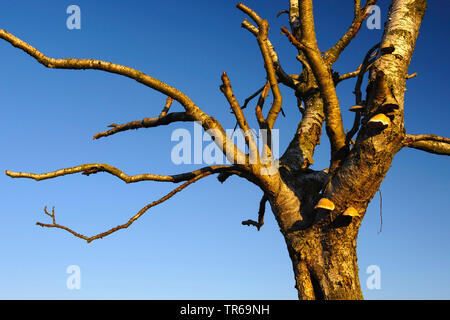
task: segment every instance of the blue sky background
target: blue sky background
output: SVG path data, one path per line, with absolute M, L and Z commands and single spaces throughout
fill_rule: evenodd
M 152 209 L 128 229 L 89 244 L 61 230 L 43 229 L 35 225 L 35 221 L 50 222 L 42 210 L 45 205 L 56 206 L 57 221 L 87 235 L 96 234 L 126 221 L 142 207 L 165 194 L 175 186 L 151 181 L 128 185 L 107 174 L 68 176 L 48 181 L 14 180 L 2 174 L 0 180 L 0 299 L 297 299 L 291 264 L 281 235 L 269 208 L 266 217 L 266 223 L 260 232 L 241 225 L 241 221 L 256 217 L 261 191 L 251 184 L 234 176 L 222 185 L 213 177 L 200 181 L 162 205 Z M 239 26 L 245 16 L 235 8 L 236 1 L 40 1 L 8 0 L 0 3 L 0 26 L 52 57 L 97 58 L 134 67 L 184 91 L 206 112 L 220 120 L 225 128 L 234 128 L 234 120 L 225 99 L 218 89 L 221 71 L 227 72 L 240 102 L 263 84 L 265 76 L 261 57 L 254 37 Z M 49 70 L 4 41 L 0 41 L 1 147 L 0 170 L 43 172 L 90 162 L 106 162 L 132 174 L 149 172 L 170 174 L 195 169 L 196 165 L 174 166 L 170 160 L 170 152 L 175 143 L 170 141 L 171 132 L 179 127 L 193 128 L 187 124 L 128 132 L 95 141 L 91 137 L 111 124 L 157 116 L 164 103 L 165 97 L 127 78 L 98 71 Z M 450 172 L 448 158 L 410 149 L 399 152 L 382 186 L 383 206 L 383 231 L 380 235 L 379 196 L 375 196 L 369 207 L 358 238 L 358 251 L 361 283 L 366 299 L 450 299 L 450 220 L 448 202 Z M 443 0 L 432 0 L 429 4 L 410 69 L 420 75 L 407 83 L 405 121 L 408 134 L 432 133 L 450 137 L 448 98 L 450 68 L 445 56 L 450 49 L 448 39 L 450 2 Z M 315 1 L 316 25 L 321 50 L 329 48 L 348 26 L 352 18 L 352 1 Z M 275 18 L 276 12 L 288 8 L 288 1 L 252 1 L 245 2 L 271 23 L 270 38 L 275 46 L 285 69 L 291 74 L 299 71 L 295 50 L 279 32 L 280 27 L 288 24 L 286 15 Z M 357 38 L 343 54 L 335 69 L 342 73 L 353 71 L 359 64 L 368 48 L 380 40 L 383 30 L 369 30 L 364 26 Z M 285 148 L 295 131 L 299 116 L 292 93 L 283 88 L 286 118 L 279 117 L 276 126 L 280 129 L 281 149 Z M 346 109 L 354 103 L 354 80 L 349 80 L 337 88 L 347 129 L 354 119 Z M 72 4 L 80 5 L 82 15 L 82 30 L 66 29 L 66 8 Z M 381 290 L 368 290 L 366 269 L 370 264 L 381 267 Z M 316 153 L 314 168 L 323 170 L 329 162 L 329 147 L 325 135 Z M 67 290 L 68 265 L 81 266 L 81 290 Z M 388 1 L 381 0 L 382 22 L 386 20 Z M 174 103 L 173 110 L 182 108 Z

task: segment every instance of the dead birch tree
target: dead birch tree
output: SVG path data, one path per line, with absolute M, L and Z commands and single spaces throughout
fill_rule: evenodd
M 43 227 L 62 229 L 89 242 L 105 237 L 121 229 L 127 228 L 151 208 L 165 201 L 197 181 L 215 174 L 222 183 L 231 175 L 236 175 L 258 186 L 262 192 L 258 219 L 242 222 L 259 228 L 263 225 L 266 202 L 269 204 L 284 237 L 292 263 L 299 299 L 362 299 L 356 255 L 356 241 L 359 229 L 369 203 L 374 196 L 388 171 L 395 154 L 406 147 L 442 155 L 450 155 L 450 139 L 430 134 L 410 135 L 404 131 L 404 96 L 407 73 L 426 6 L 426 0 L 392 0 L 382 38 L 367 53 L 363 61 L 355 66 L 355 72 L 340 75 L 333 70 L 333 65 L 358 32 L 369 13 L 368 8 L 378 0 L 367 0 L 363 6 L 359 0 L 354 0 L 354 18 L 349 27 L 330 49 L 323 51 L 317 45 L 312 0 L 290 0 L 288 13 L 290 27 L 280 29 L 286 37 L 286 45 L 293 45 L 302 68 L 301 74 L 289 74 L 283 69 L 275 48 L 269 41 L 269 22 L 244 4 L 236 5 L 246 16 L 241 26 L 254 37 L 261 53 L 266 73 L 266 84 L 241 106 L 234 95 L 231 82 L 226 73 L 222 74 L 220 90 L 229 104 L 239 127 L 245 134 L 246 150 L 239 149 L 228 136 L 219 122 L 205 112 L 183 92 L 144 73 L 126 66 L 93 59 L 58 59 L 49 57 L 7 31 L 0 29 L 0 38 L 22 50 L 44 66 L 54 69 L 93 69 L 125 76 L 167 96 L 166 104 L 158 116 L 128 123 L 111 125 L 109 130 L 95 134 L 94 139 L 106 138 L 123 131 L 140 128 L 151 128 L 181 122 L 199 122 L 214 138 L 214 142 L 232 164 L 209 166 L 195 171 L 172 175 L 144 174 L 130 176 L 119 169 L 103 163 L 92 163 L 41 174 L 5 171 L 11 178 L 30 178 L 38 181 L 78 173 L 88 175 L 104 172 L 113 175 L 127 183 L 133 183 L 147 180 L 164 182 L 181 183 L 167 195 L 149 204 L 133 215 L 123 224 L 96 235 L 86 236 L 58 223 L 54 211 L 43 210 L 51 218 L 49 223 L 37 223 Z M 270 140 L 271 132 L 280 113 L 291 106 L 284 106 L 280 86 L 287 86 L 296 97 L 301 115 L 295 135 L 287 148 L 279 159 L 273 159 Z M 336 87 L 340 82 L 355 79 L 354 126 L 345 133 Z M 311 169 L 315 149 L 322 134 L 323 124 L 331 146 L 329 168 L 320 172 Z M 260 128 L 268 131 L 266 143 L 260 152 L 243 111 L 249 100 L 259 97 L 254 113 Z M 170 107 L 174 100 L 182 104 L 183 112 L 171 112 Z M 270 90 L 274 95 L 269 107 L 263 108 L 267 97 Z M 361 88 L 365 74 L 369 83 L 362 94 Z

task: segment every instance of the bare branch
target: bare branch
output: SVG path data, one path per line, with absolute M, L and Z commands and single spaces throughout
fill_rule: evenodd
M 202 111 L 190 98 L 180 91 L 169 85 L 139 71 L 129 67 L 99 60 L 91 59 L 59 59 L 49 58 L 35 48 L 4 30 L 0 28 L 0 37 L 28 54 L 34 58 L 40 63 L 49 68 L 62 69 L 94 69 L 122 75 L 135 80 L 179 102 L 184 108 L 189 117 L 199 122 L 206 131 L 213 130 L 216 134 L 214 141 L 226 156 L 230 162 L 242 164 L 246 163 L 246 156 L 227 136 L 219 122 Z M 161 121 L 166 121 L 172 117 L 168 115 L 164 116 L 164 111 L 162 111 L 163 116 Z M 111 126 L 118 127 L 116 124 Z M 178 115 L 174 117 L 181 117 Z
M 283 14 L 289 14 L 289 11 L 287 10 L 282 10 L 278 12 L 276 16 L 277 18 L 281 16 Z
M 259 124 L 260 128 L 265 128 L 266 124 L 262 111 L 264 104 L 269 92 L 270 87 L 270 83 L 268 82 L 267 82 L 263 89 L 263 90 L 258 100 L 257 104 L 255 108 L 255 112 L 256 118 Z
M 378 189 L 378 190 L 380 197 L 380 229 L 378 233 L 379 235 L 382 231 L 383 222 L 382 207 L 382 196 L 381 189 Z
M 166 116 L 173 102 L 173 99 L 171 97 L 167 97 L 165 106 L 164 107 L 159 116 L 159 117 L 163 117 Z
M 264 85 L 253 94 L 247 98 L 245 99 L 244 104 L 243 104 L 241 109 L 245 109 L 250 101 L 253 99 L 259 94 L 263 91 L 266 86 L 266 84 Z
M 362 69 L 362 64 L 360 64 L 356 70 L 352 72 L 347 73 L 339 76 L 335 81 L 336 85 L 337 84 L 342 81 L 345 80 L 356 77 L 359 75 Z M 368 64 L 365 69 L 364 73 L 368 71 L 376 59 L 372 59 L 374 60 L 370 60 Z M 377 52 L 376 50 L 369 58 L 373 58 L 376 56 Z
M 185 112 L 175 112 L 166 114 L 163 114 L 164 111 L 161 113 L 164 115 L 153 118 L 145 118 L 142 120 L 129 122 L 121 125 L 113 124 L 108 127 L 113 127 L 113 129 L 97 133 L 93 137 L 94 140 L 116 134 L 117 133 L 129 130 L 135 130 L 141 128 L 150 128 L 159 126 L 164 125 L 168 125 L 175 122 L 188 122 L 195 121 L 195 119 Z
M 352 139 L 354 135 L 355 135 L 359 128 L 361 120 L 361 112 L 362 111 L 358 110 L 355 112 L 355 116 L 353 125 L 349 132 L 346 135 L 346 143 L 347 147 L 350 147 L 350 144 L 352 144 Z
M 251 17 L 257 24 L 259 29 L 257 39 L 264 60 L 264 64 L 266 71 L 268 80 L 271 86 L 274 98 L 273 102 L 266 119 L 267 123 L 269 129 L 272 129 L 275 122 L 281 109 L 282 101 L 282 97 L 279 88 L 273 61 L 270 50 L 267 44 L 268 40 L 268 32 L 269 26 L 267 20 L 261 18 L 252 10 L 244 5 L 240 3 L 236 7 Z
M 117 226 L 106 231 L 90 237 L 85 236 L 76 232 L 69 228 L 58 224 L 56 224 L 55 218 L 54 207 L 52 213 L 53 214 L 49 214 L 45 207 L 44 213 L 52 217 L 52 224 L 48 224 L 37 222 L 36 224 L 42 227 L 57 228 L 65 230 L 77 237 L 85 240 L 89 243 L 95 240 L 100 239 L 109 235 L 119 230 L 127 228 L 138 219 L 147 211 L 151 208 L 164 202 L 172 197 L 177 193 L 181 191 L 191 184 L 213 173 L 211 172 L 205 172 L 201 174 L 196 176 L 173 190 L 169 193 L 163 197 L 149 204 L 143 208 L 135 215 L 131 218 L 125 223 Z
M 380 43 L 375 44 L 366 54 L 360 67 L 360 71 L 358 74 L 357 80 L 355 86 L 354 92 L 355 96 L 355 101 L 356 105 L 360 105 L 363 103 L 362 98 L 361 86 L 362 84 L 365 72 L 370 68 L 374 61 L 373 58 L 371 61 L 372 54 L 380 47 Z M 357 132 L 360 126 L 361 116 L 364 111 L 358 109 L 355 113 L 354 123 L 350 131 L 346 135 L 346 144 L 348 148 L 352 142 L 352 138 Z
M 307 47 L 318 50 L 316 35 L 315 28 L 313 8 L 313 0 L 298 0 L 299 10 L 299 20 L 300 24 L 301 34 L 298 41 L 305 45 Z
M 248 7 L 241 3 L 238 3 L 236 6 L 237 8 L 246 14 L 253 20 L 254 20 L 256 24 L 260 27 L 263 22 L 264 19 L 263 19 L 254 11 Z
M 127 183 L 133 183 L 143 181 L 148 181 L 171 182 L 176 183 L 189 180 L 205 173 L 217 173 L 232 170 L 237 170 L 236 167 L 228 165 L 219 165 L 206 167 L 190 172 L 179 174 L 171 175 L 142 174 L 131 176 L 126 174 L 117 168 L 107 164 L 95 163 L 91 163 L 63 169 L 47 173 L 39 174 L 19 172 L 6 171 L 6 175 L 13 178 L 26 178 L 33 179 L 37 181 L 45 180 L 67 175 L 79 173 L 86 175 L 94 174 L 100 172 L 106 172 L 117 177 Z
M 143 84 L 179 102 L 184 108 L 189 116 L 200 122 L 205 130 L 213 130 L 218 133 L 214 141 L 232 163 L 246 163 L 246 158 L 244 153 L 236 147 L 236 145 L 227 136 L 219 122 L 205 113 L 187 96 L 182 92 L 173 87 L 138 70 L 125 66 L 99 60 L 91 59 L 56 59 L 48 57 L 27 43 L 4 30 L 0 28 L 0 37 L 8 42 L 12 45 L 22 50 L 34 58 L 40 63 L 49 68 L 62 69 L 73 69 L 77 70 L 84 69 L 94 69 L 117 74 L 125 76 Z M 233 153 L 227 152 L 227 150 L 233 150 Z
M 71 58 L 65 59 L 57 59 L 48 57 L 27 43 L 4 30 L 0 28 L 0 37 L 8 42 L 12 45 L 22 50 L 34 58 L 40 63 L 48 68 L 61 69 L 94 69 L 122 75 L 130 78 L 166 95 L 179 102 L 185 107 L 188 112 L 196 113 L 198 108 L 192 101 L 192 100 L 183 93 L 176 89 L 162 82 L 135 69 L 125 66 L 99 60 L 91 59 L 75 59 Z
M 302 37 L 306 43 L 300 42 L 284 27 L 281 28 L 282 33 L 286 35 L 291 43 L 299 49 L 303 50 L 309 61 L 311 68 L 318 83 L 325 104 L 326 126 L 327 134 L 330 140 L 332 155 L 332 163 L 335 159 L 337 153 L 345 147 L 345 136 L 338 98 L 335 89 L 333 78 L 322 58 L 315 39 L 315 34 L 312 34 L 310 30 Z M 313 5 L 308 0 L 304 2 L 306 13 L 303 13 L 303 9 L 300 10 L 302 20 L 308 22 L 313 25 L 312 8 L 309 8 L 308 4 Z M 314 44 L 315 48 L 304 43 Z
M 260 201 L 260 202 L 258 214 L 258 222 L 255 221 L 250 219 L 245 221 L 242 221 L 242 225 L 253 226 L 255 226 L 259 232 L 260 228 L 264 225 L 264 222 L 265 206 L 268 199 L 268 198 L 266 194 L 265 193 Z
M 355 101 L 357 105 L 361 104 L 362 98 L 361 87 L 363 80 L 365 72 L 369 69 L 369 67 L 372 63 L 372 61 L 370 60 L 372 53 L 380 47 L 380 43 L 378 43 L 368 50 L 365 56 L 361 66 L 361 70 L 358 76 L 355 86 L 354 95 L 355 93 Z
M 450 155 L 450 138 L 441 137 L 436 135 L 407 135 L 403 141 L 403 145 L 407 147 L 418 149 L 424 151 L 435 154 L 444 155 Z
M 349 79 L 354 78 L 358 76 L 361 70 L 362 65 L 359 65 L 357 69 L 355 71 L 340 75 L 339 76 L 336 82 L 336 84 L 342 81 Z
M 360 29 L 363 22 L 370 14 L 369 7 L 376 4 L 377 0 L 367 0 L 367 1 L 363 8 L 360 9 L 360 0 L 355 1 L 354 12 L 354 17 L 352 23 L 344 35 L 340 38 L 338 42 L 325 53 L 323 58 L 325 62 L 331 65 L 336 62 L 340 55 L 343 51 L 357 34 Z
M 311 50 L 315 50 L 314 49 L 309 47 L 305 44 L 297 40 L 285 27 L 282 27 L 281 29 L 281 33 L 287 36 L 290 42 L 299 50 L 305 50 L 305 51 L 309 49 Z M 297 59 L 299 59 L 298 57 Z
M 255 155 L 259 160 L 259 155 L 257 149 L 256 143 L 240 106 L 236 99 L 232 90 L 231 83 L 226 73 L 224 71 L 221 78 L 223 83 L 220 87 L 221 92 L 222 91 L 231 107 L 234 114 L 236 118 L 237 122 L 242 130 L 247 144 L 249 148 L 250 155 Z
M 282 67 L 277 54 L 272 44 L 268 38 L 266 41 L 269 52 L 272 59 L 274 68 L 279 81 L 285 85 L 295 90 L 297 86 L 298 82 L 287 74 Z M 255 26 L 245 18 L 241 25 L 241 26 L 257 37 L 259 33 L 259 28 Z
M 416 72 L 412 73 L 414 74 L 408 75 L 407 75 L 406 79 L 411 79 L 417 76 L 419 74 Z
M 260 93 L 263 91 L 266 85 L 265 85 L 259 89 L 253 94 L 249 97 L 245 99 L 244 103 L 241 108 L 242 110 L 246 108 L 249 102 L 253 99 Z M 236 124 L 233 130 L 233 134 L 236 129 L 238 125 L 238 122 L 236 122 Z

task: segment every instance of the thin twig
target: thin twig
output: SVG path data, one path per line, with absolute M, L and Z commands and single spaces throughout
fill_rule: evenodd
M 381 189 L 378 190 L 380 197 L 380 229 L 378 233 L 379 235 L 382 231 L 383 222 L 382 211 L 382 198 Z
M 37 222 L 36 224 L 42 227 L 62 229 L 74 235 L 74 236 L 85 240 L 89 243 L 95 240 L 100 239 L 109 235 L 119 230 L 127 228 L 138 219 L 147 211 L 152 207 L 160 204 L 174 196 L 177 193 L 181 191 L 191 184 L 213 173 L 211 172 L 206 172 L 200 175 L 199 175 L 179 186 L 163 197 L 149 204 L 140 210 L 137 214 L 132 217 L 125 223 L 117 226 L 106 231 L 90 237 L 80 234 L 71 229 L 67 227 L 62 225 L 56 224 L 55 220 L 54 207 L 52 215 L 48 213 L 45 206 L 44 212 L 48 215 L 52 217 L 52 224 L 48 224 Z
M 245 221 L 242 221 L 242 225 L 251 226 L 255 226 L 259 232 L 260 228 L 264 225 L 264 222 L 265 206 L 268 199 L 268 198 L 266 194 L 264 194 L 260 201 L 259 209 L 258 214 L 258 222 L 255 221 L 250 219 Z
M 145 118 L 141 120 L 137 121 L 132 121 L 121 125 L 115 124 L 108 125 L 113 129 L 105 131 L 100 132 L 94 135 L 93 138 L 94 140 L 113 135 L 117 133 L 126 131 L 131 130 L 136 130 L 140 128 L 151 128 L 160 126 L 164 125 L 168 125 L 177 122 L 191 122 L 196 119 L 191 116 L 185 112 L 177 112 L 167 113 L 164 109 L 159 117 L 151 118 Z
M 258 94 L 262 92 L 266 86 L 266 84 L 264 85 L 254 93 L 252 95 L 245 99 L 244 103 L 241 108 L 241 109 L 245 109 L 250 101 L 255 98 Z
M 417 76 L 419 74 L 416 72 L 412 73 L 414 74 L 408 75 L 407 75 L 406 79 L 411 79 Z
M 372 53 L 378 49 L 381 43 L 377 43 L 367 52 L 361 65 L 360 71 L 358 74 L 354 92 L 356 105 L 361 105 L 362 99 L 361 87 L 365 72 L 368 70 L 373 61 L 370 60 Z M 355 113 L 354 123 L 350 131 L 346 135 L 346 145 L 349 146 L 351 142 L 354 135 L 355 135 L 359 128 L 361 120 L 361 111 L 357 110 Z

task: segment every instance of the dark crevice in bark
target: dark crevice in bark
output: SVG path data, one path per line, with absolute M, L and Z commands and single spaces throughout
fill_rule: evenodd
M 325 295 L 316 276 L 315 275 L 311 270 L 309 270 L 311 282 L 316 300 L 325 300 Z

